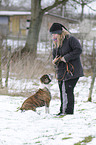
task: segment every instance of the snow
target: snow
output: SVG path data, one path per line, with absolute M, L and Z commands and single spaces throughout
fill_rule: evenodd
M 30 15 L 32 13 L 30 12 L 29 12 L 25 11 L 27 12 L 21 11 L 0 11 L 0 15 L 6 16 L 5 15 L 9 16 L 16 15 Z
M 78 29 L 74 28 L 75 29 L 71 28 L 68 30 L 72 33 L 79 33 L 79 27 L 76 28 Z
M 36 145 L 63 145 L 61 144 L 68 145 L 73 145 L 78 142 L 83 140 L 86 137 L 90 136 L 94 137 L 92 141 L 88 143 L 85 144 L 88 145 L 95 145 L 96 141 L 96 80 L 93 92 L 92 102 L 87 102 L 89 91 L 91 79 L 91 77 L 82 77 L 76 86 L 75 91 L 75 108 L 74 115 L 66 115 L 65 117 L 61 118 L 56 118 L 55 119 L 54 114 L 58 113 L 60 105 L 60 100 L 58 99 L 53 99 L 53 96 L 58 96 L 59 98 L 59 92 L 58 87 L 57 80 L 53 79 L 52 83 L 50 85 L 50 90 L 52 95 L 52 99 L 50 105 L 50 112 L 49 114 L 45 114 L 45 107 L 37 108 L 37 113 L 32 111 L 28 111 L 21 113 L 20 109 L 17 113 L 17 108 L 21 106 L 26 97 L 18 96 L 13 97 L 11 96 L 6 96 L 0 95 L 0 145 L 23 145 L 27 144 Z M 28 86 L 26 88 L 30 90 L 35 89 L 33 90 L 37 90 L 39 86 L 35 86 L 34 83 L 35 81 L 38 85 L 39 84 L 39 80 L 18 80 L 18 84 L 15 79 L 15 77 L 13 82 L 11 78 L 10 77 L 9 84 L 9 91 L 14 91 L 14 87 L 18 87 L 17 90 L 19 91 L 24 89 L 24 86 Z M 4 83 L 4 78 L 3 81 Z
M 50 104 L 50 112 L 49 114 L 45 114 L 45 107 L 37 108 L 37 113 L 32 111 L 28 111 L 21 113 L 21 110 L 17 111 L 17 108 L 21 106 L 23 102 L 27 97 L 17 96 L 14 97 L 5 95 L 6 96 L 0 95 L 0 145 L 23 145 L 27 144 L 34 145 L 73 145 L 78 142 L 83 140 L 85 137 L 92 136 L 93 138 L 91 142 L 85 144 L 88 145 L 95 145 L 96 143 L 96 80 L 94 86 L 92 98 L 92 102 L 87 102 L 89 91 L 91 81 L 91 77 L 90 76 L 88 77 L 83 77 L 81 78 L 76 86 L 75 91 L 75 106 L 74 115 L 66 115 L 65 117 L 61 118 L 56 118 L 53 116 L 59 112 L 60 103 L 59 96 L 59 91 L 58 87 L 57 80 L 53 79 L 52 83 L 50 85 L 50 90 L 52 95 L 52 99 Z M 17 78 L 13 77 L 14 78 L 9 78 L 8 83 L 8 92 L 10 93 L 15 92 L 17 93 L 21 91 L 21 92 L 25 92 L 26 90 L 33 93 L 37 90 L 39 86 L 39 80 L 33 80 L 29 79 L 29 80 L 24 79 L 18 80 Z M 5 86 L 5 78 L 3 78 L 3 86 Z M 8 44 L 13 45 L 10 40 L 9 40 Z M 58 97 L 58 99 L 53 99 L 53 98 L 57 97 L 56 98 Z M 19 1 L 15 1 L 13 2 L 17 2 Z M 34 84 L 38 84 L 38 85 L 34 85 Z M 16 41 L 15 46 L 17 43 Z
M 96 31 L 96 27 L 95 27 L 91 29 L 93 30 L 91 31 Z

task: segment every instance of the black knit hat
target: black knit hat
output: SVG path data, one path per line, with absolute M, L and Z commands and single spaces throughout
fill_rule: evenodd
M 63 29 L 62 28 L 62 27 L 66 30 L 68 31 L 66 27 L 59 23 L 53 23 L 50 29 L 50 33 L 53 34 L 61 34 Z

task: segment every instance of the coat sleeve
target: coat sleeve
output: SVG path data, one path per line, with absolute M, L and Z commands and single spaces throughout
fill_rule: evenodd
M 66 61 L 66 62 L 70 62 L 68 61 L 73 60 L 79 57 L 82 52 L 82 49 L 80 44 L 78 40 L 74 37 L 70 37 L 69 40 L 69 47 L 71 48 L 69 54 L 68 52 L 65 56 L 64 54 L 64 57 Z
M 56 57 L 56 50 L 57 49 L 53 48 L 53 53 L 52 51 L 53 59 Z

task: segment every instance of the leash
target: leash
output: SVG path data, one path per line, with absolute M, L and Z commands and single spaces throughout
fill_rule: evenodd
M 62 81 L 64 79 L 65 75 L 67 72 L 72 76 L 73 76 L 74 71 L 74 67 L 71 63 L 67 62 L 66 65 L 66 71 L 64 73 L 63 77 L 60 79 L 59 80 L 56 76 L 56 78 L 58 81 Z M 73 71 L 71 72 L 69 69 L 68 64 L 72 67 Z

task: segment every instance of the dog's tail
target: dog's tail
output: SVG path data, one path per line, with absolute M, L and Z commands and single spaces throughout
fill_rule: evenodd
M 17 113 L 20 109 L 21 111 L 21 113 L 26 111 L 21 108 L 23 107 L 18 107 L 16 111 Z

